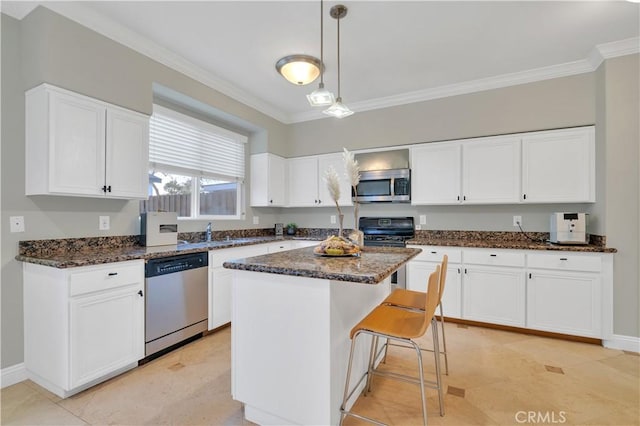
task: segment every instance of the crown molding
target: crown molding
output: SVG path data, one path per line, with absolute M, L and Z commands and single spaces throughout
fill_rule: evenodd
M 250 94 L 227 81 L 218 77 L 187 60 L 181 56 L 157 44 L 122 25 L 97 13 L 85 7 L 79 2 L 46 2 L 41 5 L 94 31 L 144 55 L 222 93 L 227 96 L 279 121 L 285 123 L 289 121 L 288 115 L 272 105 Z
M 319 108 L 299 113 L 288 114 L 269 103 L 250 94 L 226 80 L 220 78 L 196 65 L 177 54 L 159 45 L 110 19 L 104 17 L 85 7 L 79 2 L 9 2 L 2 2 L 2 12 L 21 19 L 29 13 L 38 5 L 45 7 L 183 74 L 219 92 L 276 120 L 286 124 L 329 118 Z M 353 103 L 347 102 L 350 108 L 356 112 L 360 112 L 466 94 L 580 74 L 595 71 L 605 59 L 632 54 L 640 53 L 640 38 L 636 37 L 595 46 L 585 59 L 566 63 L 426 89 Z
M 22 20 L 26 16 L 39 5 L 35 2 L 13 1 L 8 2 L 4 1 L 0 1 L 0 12 L 12 17 L 18 20 Z

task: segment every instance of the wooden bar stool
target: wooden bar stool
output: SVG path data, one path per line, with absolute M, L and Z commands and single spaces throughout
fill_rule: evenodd
M 404 289 L 395 289 L 381 304 L 422 311 L 425 310 L 425 296 L 424 292 Z M 448 263 L 448 256 L 445 254 L 441 263 L 440 268 L 439 293 L 440 299 L 438 304 L 440 313 L 439 317 L 440 327 L 442 331 L 443 349 L 441 353 L 444 355 L 445 365 L 445 374 L 448 375 L 448 360 L 442 302 L 442 296 L 444 292 Z M 427 351 L 431 351 L 428 349 L 421 349 Z
M 437 322 L 434 316 L 439 300 L 439 283 L 440 269 L 438 265 L 436 271 L 431 274 L 428 281 L 428 290 L 425 296 L 424 311 L 414 311 L 387 305 L 380 305 L 375 308 L 351 330 L 350 336 L 352 340 L 346 379 L 343 401 L 340 408 L 341 414 L 340 425 L 346 416 L 351 416 L 377 424 L 384 424 L 376 420 L 346 410 L 345 405 L 366 377 L 365 391 L 370 390 L 372 374 L 384 376 L 420 385 L 424 424 L 427 425 L 427 413 L 425 391 L 425 382 L 431 387 L 438 390 L 440 409 L 440 415 L 444 415 L 438 342 Z M 419 378 L 391 372 L 382 372 L 374 369 L 376 357 L 377 339 L 381 337 L 397 341 L 414 348 L 417 354 L 418 362 Z M 372 335 L 372 343 L 369 360 L 368 369 L 350 392 L 349 387 L 354 351 L 357 338 L 364 334 Z M 413 340 L 424 335 L 430 324 L 432 325 L 435 353 L 436 382 L 425 381 L 423 373 L 422 353 L 418 344 Z

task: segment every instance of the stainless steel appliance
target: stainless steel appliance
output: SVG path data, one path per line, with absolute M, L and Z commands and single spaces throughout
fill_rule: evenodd
M 414 217 L 361 217 L 359 220 L 359 229 L 364 233 L 364 246 L 406 247 L 406 241 L 414 237 L 415 234 Z M 393 288 L 406 288 L 406 267 L 403 266 L 391 276 L 391 283 Z
M 201 333 L 207 330 L 208 316 L 208 253 L 204 252 L 148 260 L 145 269 L 146 309 L 145 314 L 145 355 L 149 356 Z
M 177 244 L 178 225 L 176 212 L 147 212 L 140 215 L 141 235 L 141 244 L 147 246 L 173 245 Z
M 551 214 L 550 223 L 550 242 L 558 244 L 588 244 L 589 240 L 588 227 L 588 213 L 557 212 Z
M 410 202 L 411 186 L 409 163 L 409 149 L 357 154 L 355 157 L 360 167 L 360 181 L 355 190 L 352 189 L 352 196 L 353 200 L 363 203 L 386 202 Z

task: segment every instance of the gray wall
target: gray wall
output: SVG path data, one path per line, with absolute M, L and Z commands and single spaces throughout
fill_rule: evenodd
M 214 122 L 219 124 L 232 115 L 235 120 L 226 127 L 243 131 L 250 137 L 247 153 L 268 151 L 286 155 L 286 129 L 285 125 L 167 67 L 40 6 L 20 22 L 1 14 L 2 48 L 2 153 L 1 158 L 2 188 L 2 225 L 9 224 L 9 216 L 20 215 L 25 217 L 26 233 L 9 233 L 8 226 L 2 226 L 1 251 L 1 321 L 2 327 L 1 368 L 23 362 L 22 272 L 20 263 L 14 260 L 19 240 L 138 234 L 138 201 L 129 201 L 47 196 L 24 197 L 24 91 L 45 82 L 150 115 L 152 108 L 154 83 L 173 90 L 223 113 Z M 214 221 L 214 230 L 271 227 L 278 219 L 279 209 L 261 209 L 255 212 L 247 205 L 245 221 Z M 179 231 L 203 231 L 206 221 L 180 221 Z M 110 215 L 112 228 L 108 231 L 98 231 L 98 215 Z M 253 225 L 252 217 L 259 214 L 260 225 Z
M 411 207 L 407 206 L 363 206 L 361 214 L 410 215 L 427 214 L 427 229 L 512 230 L 511 215 L 522 215 L 526 231 L 546 231 L 549 212 L 567 209 L 590 211 L 596 218 L 597 232 L 608 234 L 610 244 L 622 249 L 616 258 L 615 309 L 615 333 L 640 336 L 638 324 L 638 231 L 638 166 L 627 162 L 628 158 L 638 159 L 637 80 L 635 98 L 625 94 L 624 88 L 638 75 L 637 56 L 609 61 L 598 72 L 357 114 L 345 120 L 326 119 L 286 126 L 185 76 L 50 11 L 40 7 L 20 22 L 2 14 L 2 117 L 1 178 L 2 224 L 7 224 L 10 215 L 25 215 L 26 233 L 12 234 L 2 225 L 1 272 L 2 368 L 23 362 L 23 351 L 21 266 L 14 258 L 19 240 L 107 235 L 128 235 L 137 233 L 138 202 L 64 197 L 24 197 L 24 91 L 43 81 L 149 114 L 153 99 L 153 82 L 221 112 L 216 122 L 236 117 L 229 127 L 243 128 L 250 136 L 250 152 L 271 152 L 287 157 L 339 151 L 343 148 L 359 149 L 590 124 L 598 124 L 598 202 L 593 205 Z M 214 229 L 252 228 L 251 216 L 260 215 L 260 227 L 293 220 L 302 226 L 330 227 L 329 218 L 334 212 L 332 208 L 310 209 L 246 208 L 247 220 L 214 223 Z M 203 230 L 204 221 L 182 221 L 180 231 Z M 98 231 L 98 215 L 111 215 L 111 231 Z M 636 222 L 635 233 L 624 232 L 618 221 Z M 352 209 L 346 209 L 345 226 L 353 226 Z M 635 199 L 620 196 L 635 190 Z M 626 208 L 628 200 L 635 205 L 635 210 Z M 626 165 L 617 171 L 618 161 Z M 180 105 L 182 99 L 169 99 Z

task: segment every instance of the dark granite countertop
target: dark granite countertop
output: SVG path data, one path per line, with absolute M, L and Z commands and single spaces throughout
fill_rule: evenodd
M 216 240 L 209 242 L 201 242 L 151 247 L 146 247 L 138 245 L 117 247 L 97 246 L 87 246 L 80 250 L 70 250 L 65 248 L 56 250 L 41 251 L 34 255 L 18 254 L 15 258 L 20 261 L 58 268 L 68 268 L 141 259 L 149 259 L 189 253 L 205 252 L 211 250 L 239 247 L 257 244 L 290 240 L 292 238 L 260 237 L 248 237 L 225 240 Z
M 530 241 L 490 240 L 468 239 L 419 238 L 414 238 L 406 243 L 412 245 L 447 246 L 474 248 L 514 249 L 523 250 L 537 250 L 560 251 L 587 252 L 616 253 L 617 249 L 598 245 L 591 244 L 585 245 L 562 245 L 539 241 Z
M 364 247 L 360 257 L 327 257 L 314 254 L 312 247 L 298 249 L 230 261 L 223 264 L 225 268 L 294 276 L 371 284 L 377 284 L 389 276 L 402 265 L 420 253 L 422 249 L 408 248 Z

